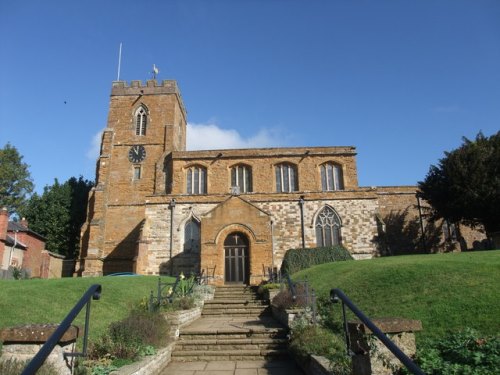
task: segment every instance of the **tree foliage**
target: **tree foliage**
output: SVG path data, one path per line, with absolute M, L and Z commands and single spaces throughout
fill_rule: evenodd
M 492 233 L 500 230 L 500 131 L 487 138 L 480 132 L 473 141 L 464 137 L 462 146 L 450 152 L 445 152 L 445 157 L 440 160 L 437 166 L 432 165 L 424 181 L 418 183 L 422 197 L 429 202 L 432 207 L 432 213 L 434 218 L 444 218 L 454 222 L 460 222 L 472 227 L 482 224 L 487 233 Z
M 7 207 L 10 214 L 17 212 L 24 206 L 27 200 L 27 196 L 32 192 L 34 187 L 27 164 L 22 161 L 23 158 L 15 147 L 7 143 L 0 151 L 0 207 Z
M 25 210 L 22 211 L 23 216 L 28 220 L 30 228 L 47 238 L 46 248 L 50 251 L 64 255 L 70 258 L 74 258 L 79 252 L 80 229 L 86 218 L 86 210 L 88 193 L 94 184 L 80 176 L 79 179 L 72 177 L 61 185 L 56 178 L 52 186 L 46 186 L 42 195 L 34 194 L 29 201 Z

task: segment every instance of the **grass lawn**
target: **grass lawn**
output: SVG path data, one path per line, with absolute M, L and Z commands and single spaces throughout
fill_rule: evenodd
M 294 280 L 308 278 L 318 295 L 329 295 L 331 288 L 340 288 L 369 318 L 392 317 L 401 317 L 421 320 L 424 329 L 418 336 L 419 340 L 426 337 L 438 337 L 448 330 L 454 331 L 466 327 L 474 328 L 484 335 L 500 335 L 500 250 L 492 251 L 386 257 L 369 260 L 330 263 L 316 266 L 299 272 L 293 275 Z M 334 306 L 340 320 L 341 310 L 340 304 Z
M 92 300 L 91 304 L 89 336 L 92 341 L 103 333 L 111 322 L 124 318 L 128 313 L 131 306 L 137 306 L 141 299 L 149 296 L 151 289 L 156 294 L 158 277 L 148 276 L 139 276 L 137 277 L 100 277 L 78 278 L 14 280 L 0 280 L 0 328 L 31 323 L 60 323 L 75 304 L 92 284 L 102 284 L 102 290 L 101 299 L 97 301 Z M 85 306 L 73 324 L 79 325 L 83 328 L 85 316 Z M 162 277 L 162 281 L 174 281 L 174 278 Z

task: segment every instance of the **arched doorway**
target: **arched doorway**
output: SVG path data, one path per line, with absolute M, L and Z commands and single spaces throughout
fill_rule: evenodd
M 249 278 L 249 272 L 248 241 L 245 235 L 241 233 L 233 233 L 228 235 L 224 242 L 225 258 L 225 283 L 237 283 L 248 284 Z

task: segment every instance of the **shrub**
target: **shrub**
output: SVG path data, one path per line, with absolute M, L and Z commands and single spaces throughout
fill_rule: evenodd
M 281 291 L 272 299 L 272 304 L 279 308 L 284 310 L 295 307 L 304 307 L 308 306 L 308 302 L 307 297 L 305 291 L 305 286 L 302 284 L 297 284 L 295 289 L 296 293 L 296 298 L 294 301 L 293 296 L 291 291 L 287 289 Z
M 262 295 L 263 294 L 264 294 L 266 290 L 276 289 L 280 289 L 281 285 L 282 284 L 276 283 L 266 283 L 268 284 L 263 284 L 259 285 L 258 289 L 258 293 Z
M 126 318 L 118 322 L 112 323 L 109 328 L 110 337 L 115 341 L 119 341 L 136 342 L 143 345 L 151 345 L 157 347 L 161 347 L 167 345 L 167 336 L 166 334 L 169 330 L 169 323 L 159 314 L 133 310 Z
M 287 274 L 292 274 L 306 268 L 316 265 L 336 261 L 352 260 L 353 259 L 350 253 L 341 245 L 330 247 L 306 248 L 291 249 L 286 252 L 282 265 L 282 273 Z
M 184 297 L 176 298 L 170 303 L 168 300 L 163 301 L 161 305 L 161 310 L 164 311 L 171 311 L 188 310 L 195 307 L 195 301 L 193 297 L 185 296 Z
M 169 323 L 159 314 L 133 310 L 125 319 L 111 324 L 106 334 L 89 346 L 89 358 L 94 360 L 106 358 L 115 359 L 136 359 L 140 356 L 150 354 L 151 350 L 150 346 L 160 347 L 167 345 L 168 339 Z
M 470 328 L 457 333 L 453 333 L 439 339 L 429 340 L 426 342 L 417 350 L 416 361 L 425 373 L 432 375 L 442 375 L 447 374 L 466 375 L 483 375 L 496 373 L 500 367 L 500 337 L 479 337 L 478 333 Z
M 345 343 L 341 337 L 324 328 L 317 326 L 304 325 L 302 326 L 295 326 L 293 330 L 289 347 L 291 351 L 300 363 L 307 364 L 310 356 L 312 354 L 326 357 L 330 362 L 330 369 L 336 374 L 350 374 L 350 360 L 346 353 Z

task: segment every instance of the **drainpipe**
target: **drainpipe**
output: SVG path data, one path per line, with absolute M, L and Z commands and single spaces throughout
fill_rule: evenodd
M 11 265 L 13 254 L 14 251 L 17 245 L 17 235 L 18 231 L 17 229 L 14 233 L 14 243 L 12 247 L 10 252 L 9 257 L 8 267 L 12 266 Z
M 421 237 L 422 244 L 424 252 L 427 253 L 426 239 L 425 234 L 422 216 L 422 213 L 420 201 L 420 196 L 418 192 L 416 195 L 417 200 L 417 204 L 419 213 L 419 218 L 422 236 Z
M 173 236 L 174 232 L 173 227 L 174 217 L 174 213 L 175 205 L 176 203 L 174 198 L 172 198 L 169 204 L 169 207 L 171 211 L 170 230 L 170 276 L 173 276 Z
M 274 253 L 275 249 L 274 244 L 274 224 L 272 220 L 271 221 L 270 223 L 271 227 L 271 236 L 272 254 L 272 263 L 271 274 L 274 275 L 274 270 L 275 264 Z
M 305 248 L 305 238 L 304 219 L 304 212 L 303 207 L 305 202 L 304 200 L 304 196 L 301 196 L 299 200 L 300 209 L 301 219 L 301 232 L 302 248 Z

